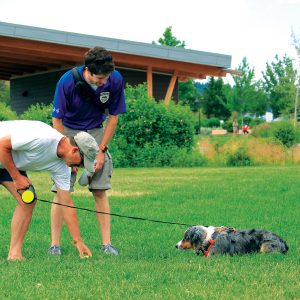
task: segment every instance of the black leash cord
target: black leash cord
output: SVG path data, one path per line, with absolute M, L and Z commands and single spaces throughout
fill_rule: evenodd
M 174 222 L 165 221 L 150 219 L 139 217 L 128 216 L 112 213 L 108 213 L 80 207 L 72 206 L 55 202 L 50 201 L 42 199 L 36 199 L 39 201 L 52 204 L 56 204 L 57 205 L 80 210 L 92 212 L 96 213 L 109 215 L 124 218 L 137 220 L 153 222 L 157 223 L 170 224 L 175 225 L 186 226 L 190 227 L 191 226 L 196 226 L 190 224 Z

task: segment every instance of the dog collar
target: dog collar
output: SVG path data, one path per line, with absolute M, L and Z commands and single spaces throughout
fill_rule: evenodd
M 209 253 L 209 251 L 210 251 L 212 247 L 215 243 L 216 240 L 210 239 L 208 241 L 209 245 L 207 249 L 208 250 L 201 249 L 202 252 L 205 257 L 208 257 Z

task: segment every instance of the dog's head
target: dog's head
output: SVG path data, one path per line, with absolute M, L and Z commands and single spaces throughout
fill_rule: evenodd
M 193 226 L 191 227 L 190 227 L 185 231 L 183 239 L 176 244 L 175 247 L 180 250 L 184 250 L 191 249 L 195 251 L 198 254 L 200 250 L 201 250 L 203 245 L 210 236 L 209 236 L 213 230 L 209 227 L 201 226 Z

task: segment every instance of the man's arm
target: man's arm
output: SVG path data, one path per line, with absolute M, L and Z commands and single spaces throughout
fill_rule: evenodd
M 104 131 L 101 143 L 100 144 L 100 145 L 107 146 L 112 138 L 114 134 L 118 121 L 118 115 L 109 115 L 109 117 L 106 125 Z M 96 172 L 102 169 L 105 161 L 105 157 L 103 152 L 102 152 L 100 148 L 99 147 L 99 152 L 96 158 L 95 171 Z
M 53 128 L 55 129 L 61 133 L 64 134 L 64 129 L 62 121 L 62 119 L 59 119 L 54 117 L 52 118 Z
M 87 246 L 83 243 L 80 233 L 79 227 L 78 220 L 75 208 L 66 207 L 62 207 L 63 215 L 63 217 L 68 229 L 73 240 L 73 242 L 78 251 L 80 256 L 82 257 L 87 256 L 92 256 L 91 252 Z M 59 203 L 65 205 L 71 206 L 73 207 L 74 205 L 69 191 L 65 191 L 58 188 L 57 189 L 57 198 Z
M 0 138 L 0 159 L 1 163 L 8 172 L 12 178 L 16 189 L 26 189 L 31 183 L 31 181 L 25 176 L 21 175 L 15 164 L 13 160 L 12 153 L 12 149 L 11 136 L 8 136 Z

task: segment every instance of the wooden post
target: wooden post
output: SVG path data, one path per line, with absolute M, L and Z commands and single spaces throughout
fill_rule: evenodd
M 148 97 L 153 97 L 153 79 L 152 70 L 152 66 L 148 66 L 147 71 L 147 85 Z
M 169 105 L 176 82 L 178 77 L 178 72 L 179 71 L 175 70 L 170 81 L 169 85 L 164 101 L 166 105 Z

